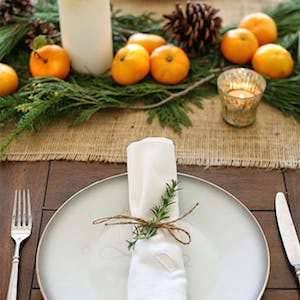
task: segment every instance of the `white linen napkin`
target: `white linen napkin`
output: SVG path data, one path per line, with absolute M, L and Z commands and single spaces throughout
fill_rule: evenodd
M 181 246 L 170 234 L 162 229 L 158 229 L 157 234 L 148 240 L 139 240 L 132 251 L 131 261 L 128 279 L 128 283 L 127 300 L 187 300 L 185 268 L 184 267 Z M 146 138 L 140 141 L 130 144 L 127 149 L 127 162 L 129 193 L 129 205 L 132 216 L 139 217 L 148 220 L 152 218 L 151 208 L 155 205 L 160 204 L 161 197 L 166 187 L 166 183 L 170 184 L 172 180 L 177 180 L 176 160 L 173 142 L 165 138 L 154 138 Z M 177 218 L 179 213 L 178 202 L 178 195 L 176 195 L 170 208 L 169 212 L 170 220 Z

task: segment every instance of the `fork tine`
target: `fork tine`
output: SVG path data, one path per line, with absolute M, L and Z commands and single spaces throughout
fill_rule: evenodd
M 28 220 L 28 225 L 31 226 L 32 226 L 32 216 L 31 209 L 30 194 L 29 189 L 27 189 L 27 204 Z
M 11 226 L 15 226 L 16 224 L 16 218 L 17 208 L 17 204 L 18 190 L 15 190 L 14 201 L 13 210 L 12 219 Z
M 18 190 L 17 209 L 17 226 L 21 226 L 21 190 Z
M 22 196 L 23 203 L 22 204 L 22 221 L 21 225 L 24 226 L 27 224 L 26 217 L 26 205 L 27 207 L 26 202 L 26 190 L 23 189 L 22 192 L 23 195 Z

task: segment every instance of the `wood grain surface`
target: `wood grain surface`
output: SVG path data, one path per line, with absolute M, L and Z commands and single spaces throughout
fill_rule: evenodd
M 19 294 L 18 300 L 35 300 L 42 299 L 35 273 L 35 259 L 37 246 L 42 230 L 58 207 L 74 193 L 91 183 L 109 176 L 126 172 L 126 164 L 87 163 L 81 162 L 51 161 L 49 162 L 4 162 L 0 163 L 0 282 L 0 298 L 5 300 L 11 266 L 11 260 L 14 244 L 10 237 L 10 222 L 14 190 L 18 188 L 30 188 L 32 201 L 34 222 L 32 235 L 24 244 L 21 250 L 21 259 L 18 290 Z M 274 209 L 274 200 L 276 192 L 283 191 L 287 196 L 298 232 L 300 232 L 299 218 L 300 214 L 300 171 L 284 171 L 276 170 L 268 171 L 260 169 L 242 168 L 214 168 L 206 169 L 196 166 L 179 166 L 178 171 L 205 179 L 218 185 L 233 194 L 251 210 L 264 230 L 270 248 L 271 258 L 271 269 L 270 278 L 262 300 L 300 300 L 299 293 L 296 279 L 284 253 L 277 227 Z

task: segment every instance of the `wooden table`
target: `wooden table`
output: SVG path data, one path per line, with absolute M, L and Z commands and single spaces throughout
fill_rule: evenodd
M 76 191 L 95 181 L 112 175 L 126 172 L 126 164 L 118 164 L 88 163 L 59 161 L 49 162 L 0 162 L 0 279 L 0 299 L 5 299 L 11 267 L 11 259 L 13 252 L 14 244 L 10 237 L 10 224 L 14 190 L 20 188 L 29 188 L 31 192 L 33 209 L 33 230 L 29 240 L 22 246 L 19 279 L 19 300 L 35 300 L 42 299 L 35 273 L 35 258 L 39 237 L 46 223 L 61 204 Z M 296 279 L 284 253 L 277 227 L 274 210 L 274 199 L 276 192 L 281 191 L 287 193 L 293 216 L 299 233 L 300 233 L 300 172 L 290 170 L 284 171 L 276 170 L 268 171 L 260 169 L 228 168 L 212 168 L 206 169 L 196 166 L 178 166 L 179 171 L 206 179 L 222 187 L 240 199 L 254 214 L 263 228 L 269 244 L 271 255 L 271 271 L 270 276 L 263 300 L 300 300 L 299 291 Z

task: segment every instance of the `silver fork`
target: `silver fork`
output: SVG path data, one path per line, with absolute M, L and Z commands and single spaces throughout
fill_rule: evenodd
M 30 199 L 30 194 L 28 189 L 24 189 L 22 190 L 15 190 L 14 202 L 12 218 L 11 227 L 11 236 L 15 243 L 15 249 L 14 254 L 12 260 L 12 266 L 7 296 L 6 300 L 13 300 L 17 299 L 18 270 L 20 257 L 19 253 L 21 243 L 30 236 L 32 227 L 32 219 Z

